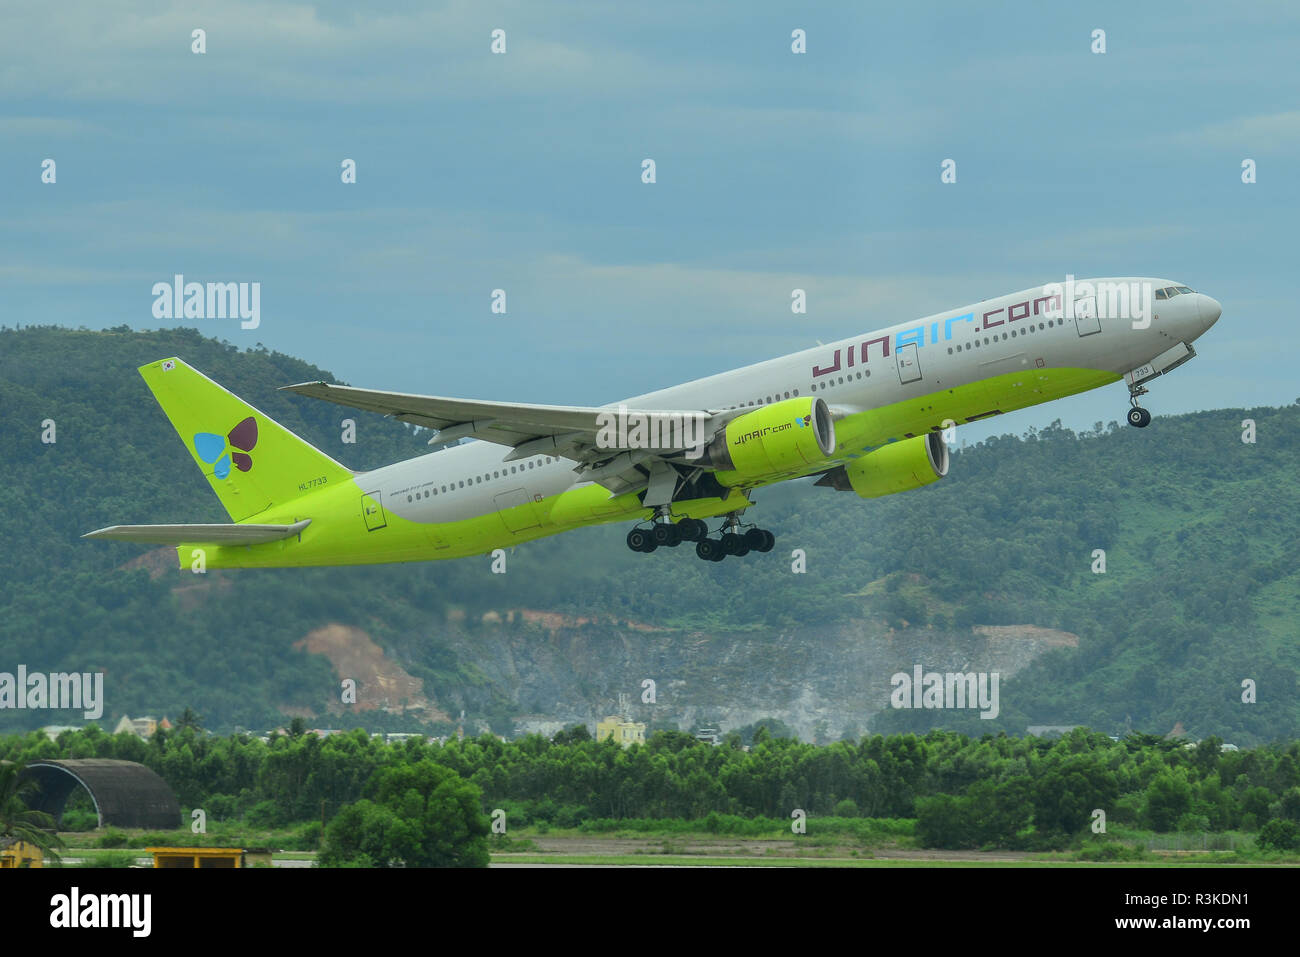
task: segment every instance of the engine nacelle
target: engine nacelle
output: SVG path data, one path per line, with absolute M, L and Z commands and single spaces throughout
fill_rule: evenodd
M 819 397 L 796 397 L 760 407 L 736 417 L 714 436 L 706 448 L 703 458 L 704 463 L 718 470 L 717 479 L 724 486 L 806 471 L 825 462 L 835 451 L 834 424 L 827 403 Z
M 931 433 L 885 445 L 844 466 L 843 471 L 848 487 L 864 498 L 872 498 L 918 488 L 936 481 L 947 474 L 950 461 L 948 449 L 939 432 Z M 832 482 L 837 487 L 844 487 L 839 482 Z

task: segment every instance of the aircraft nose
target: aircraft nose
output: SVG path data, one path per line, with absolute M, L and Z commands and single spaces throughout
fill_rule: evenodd
M 1218 301 L 1204 294 L 1199 294 L 1198 309 L 1200 317 L 1206 329 L 1213 325 L 1220 317 L 1222 312 L 1221 305 Z

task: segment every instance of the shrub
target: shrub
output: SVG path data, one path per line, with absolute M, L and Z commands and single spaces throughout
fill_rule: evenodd
M 1267 822 L 1260 830 L 1256 838 L 1256 844 L 1262 850 L 1290 851 L 1300 849 L 1300 826 L 1293 821 L 1282 819 L 1274 819 Z
M 96 842 L 96 847 L 101 848 L 124 848 L 127 844 L 127 835 L 123 832 L 114 828 L 109 828 L 104 834 L 100 836 Z

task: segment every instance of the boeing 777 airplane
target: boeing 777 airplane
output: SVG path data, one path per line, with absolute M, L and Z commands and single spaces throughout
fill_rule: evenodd
M 435 429 L 437 443 L 476 439 L 368 472 L 353 472 L 175 357 L 152 362 L 139 371 L 232 519 L 232 524 L 111 526 L 84 537 L 177 546 L 181 567 L 284 567 L 417 561 L 477 555 L 582 526 L 635 520 L 626 544 L 640 553 L 693 541 L 697 556 L 710 561 L 773 549 L 774 534 L 742 521 L 756 488 L 816 474 L 818 485 L 871 498 L 928 485 L 949 471 L 945 429 L 1125 380 L 1130 395 L 1129 424 L 1145 428 L 1151 415 L 1138 404 L 1146 384 L 1196 355 L 1191 344 L 1218 320 L 1222 308 L 1213 298 L 1166 279 L 1122 278 L 1048 284 L 597 408 L 520 404 L 382 392 L 316 382 L 285 386 L 289 391 Z M 715 538 L 706 520 L 721 518 Z

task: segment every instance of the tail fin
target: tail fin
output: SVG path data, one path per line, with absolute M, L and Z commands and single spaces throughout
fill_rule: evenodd
M 323 486 L 352 478 L 352 472 L 176 357 L 141 366 L 138 370 L 232 519 L 238 523 Z

